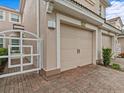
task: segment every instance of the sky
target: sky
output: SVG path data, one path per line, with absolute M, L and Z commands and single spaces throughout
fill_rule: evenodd
M 110 0 L 111 2 L 111 7 L 107 8 L 106 13 L 106 18 L 109 19 L 120 16 L 124 24 L 124 0 Z
M 17 10 L 19 10 L 19 0 L 0 0 L 0 6 L 4 6 L 10 8 Z

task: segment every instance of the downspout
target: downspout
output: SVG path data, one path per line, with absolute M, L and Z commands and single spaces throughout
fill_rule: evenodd
M 40 37 L 40 0 L 37 0 L 37 36 Z
M 43 44 L 41 40 L 38 40 L 37 45 L 37 53 L 40 54 L 40 57 L 37 56 L 38 62 L 39 63 L 37 63 L 40 69 L 39 70 L 37 73 L 41 74 L 40 73 L 40 70 L 43 68 Z M 37 5 L 36 3 L 37 7 L 37 35 L 38 39 L 41 39 L 40 34 L 40 0 L 37 0 Z

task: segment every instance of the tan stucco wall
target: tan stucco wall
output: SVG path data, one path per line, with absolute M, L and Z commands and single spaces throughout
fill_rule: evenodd
M 44 46 L 43 53 L 44 51 L 43 56 L 44 54 L 43 60 L 44 58 L 43 63 L 43 69 L 45 70 L 52 69 L 54 68 L 55 70 L 56 64 L 56 31 L 53 31 L 49 29 L 48 28 L 47 23 L 48 25 L 48 20 L 55 18 L 55 14 L 49 15 L 45 12 L 46 10 L 46 3 L 44 1 L 40 1 L 40 36 L 42 40 L 43 38 L 43 45 L 44 43 L 43 48 Z M 27 0 L 26 3 L 24 10 L 23 21 L 23 25 L 24 25 L 26 30 L 31 32 L 37 34 L 37 4 L 35 0 Z M 30 9 L 32 9 L 31 13 L 30 10 Z
M 56 29 L 48 29 L 48 28 L 47 26 L 46 33 L 46 61 L 47 67 L 46 68 L 47 70 L 56 69 L 57 65 L 57 60 L 56 60 L 57 58 L 56 47 L 57 49 L 56 44 L 57 46 L 56 40 L 57 42 L 56 33 L 57 33 Z M 47 18 L 48 19 L 45 21 L 49 22 L 47 20 L 55 19 L 56 19 L 56 13 L 54 13 L 50 15 L 48 13 Z
M 44 47 L 43 51 L 44 51 L 43 69 L 47 71 L 57 69 L 57 37 L 57 33 L 56 29 L 49 29 L 47 25 L 48 25 L 48 21 L 51 20 L 56 20 L 56 15 L 57 17 L 55 10 L 52 14 L 48 14 L 45 12 L 43 11 L 46 11 L 46 3 L 42 1 L 41 0 L 40 7 L 41 7 L 40 10 L 40 36 L 44 41 Z M 37 28 L 35 27 L 37 27 L 36 22 L 37 24 L 36 18 L 37 20 L 36 11 L 36 2 L 35 2 L 32 0 L 27 0 L 26 3 L 27 3 L 24 11 L 24 25 L 27 30 L 32 32 L 35 33 L 36 33 Z M 93 33 L 94 39 L 93 37 L 94 41 L 93 39 L 94 42 L 93 47 L 93 63 L 97 62 L 96 61 L 96 46 L 97 46 L 96 44 L 97 40 L 96 36 L 97 36 L 96 32 Z M 87 24 L 86 27 L 90 27 L 89 28 L 97 30 L 97 27 L 90 25 L 92 24 Z M 33 11 L 30 13 L 29 14 L 30 9 L 31 7 Z M 57 22 L 56 24 L 58 24 Z M 33 20 L 30 20 L 31 19 Z
M 56 47 L 57 43 L 57 39 L 56 35 L 57 33 L 56 29 L 47 29 L 46 32 L 47 32 L 46 37 L 46 42 L 43 43 L 46 43 L 46 47 L 45 52 L 46 50 L 46 66 L 47 64 L 46 70 L 49 70 L 47 71 L 51 70 L 56 69 L 57 65 L 57 59 L 56 61 L 57 57 L 57 50 L 56 52 L 57 46 Z M 96 36 L 96 34 L 97 36 L 96 31 L 93 32 L 93 62 L 95 65 L 96 61 L 96 45 L 97 47 L 96 43 L 97 41 Z M 56 13 L 55 12 L 52 14 L 48 14 L 48 20 L 55 19 L 56 19 Z M 95 29 L 97 30 L 97 28 L 89 24 L 87 24 L 86 27 L 91 29 L 92 26 L 94 31 Z M 58 24 L 60 23 L 55 23 Z M 66 23 L 65 21 L 64 23 Z
M 25 30 L 35 33 L 37 33 L 37 4 L 35 3 L 38 3 L 34 0 L 26 0 L 25 6 L 23 14 L 23 20 L 22 24 L 25 26 Z
M 37 13 L 37 1 L 33 0 L 26 0 L 24 11 L 23 16 L 23 25 L 25 26 L 25 30 L 26 30 L 33 33 L 38 35 L 39 32 L 39 36 L 42 41 L 43 47 L 43 58 L 40 60 L 43 60 L 43 65 L 42 63 L 43 69 L 46 69 L 47 63 L 47 55 L 49 52 L 47 54 L 48 49 L 47 51 L 47 13 L 45 12 L 46 10 L 46 2 L 41 0 L 40 0 L 40 4 L 39 15 L 40 18 L 38 18 Z M 38 31 L 37 24 L 38 20 L 37 22 L 38 19 L 40 21 L 39 30 L 41 31 L 37 32 L 37 29 Z M 41 46 L 42 48 L 42 45 Z
M 94 4 L 88 3 L 91 1 L 89 0 L 74 0 L 76 1 L 89 9 L 94 12 L 98 14 L 99 14 L 99 7 L 100 1 L 98 0 L 91 0 L 95 3 Z
M 12 30 L 13 28 L 13 26 L 14 22 L 10 22 L 10 14 L 13 13 L 19 15 L 21 14 L 14 12 L 8 10 L 2 9 L 0 7 L 0 11 L 1 10 L 5 12 L 5 20 L 4 21 L 0 21 L 0 31 L 8 30 Z M 17 23 L 15 24 L 19 24 L 21 23 Z
M 44 51 L 43 69 L 47 71 L 57 69 L 57 30 L 58 32 L 57 27 L 54 29 L 49 29 L 48 26 L 48 21 L 51 20 L 55 20 L 56 24 L 59 24 L 57 20 L 56 21 L 57 17 L 56 11 L 52 11 L 54 12 L 51 14 L 47 14 L 46 11 L 46 3 L 43 1 L 41 1 L 40 6 L 40 36 L 44 41 L 44 47 L 43 51 Z M 35 33 L 37 32 L 37 23 L 36 19 L 37 21 L 36 4 L 37 6 L 36 1 L 32 0 L 27 0 L 26 3 L 27 3 L 25 8 L 24 15 L 24 25 L 27 30 L 32 32 Z M 99 34 L 101 38 L 102 36 L 102 30 L 100 35 L 99 33 L 99 29 L 98 27 L 88 23 L 87 22 L 85 26 L 90 29 L 93 29 L 94 30 L 93 35 L 93 62 L 95 65 L 96 61 L 97 57 L 98 59 L 98 53 L 99 55 L 98 51 L 103 48 L 99 48 L 99 46 L 101 46 L 102 41 L 99 40 Z M 94 6 L 90 6 L 90 9 L 95 9 L 93 10 L 97 12 L 98 8 L 91 8 Z M 70 21 L 75 23 L 75 21 L 70 19 L 70 20 L 72 20 Z M 70 18 L 72 17 L 68 15 L 69 19 Z M 96 1 L 98 5 L 100 3 Z M 30 12 L 30 9 L 32 9 L 32 12 Z M 79 20 L 75 18 L 77 17 L 73 18 L 77 20 Z M 69 22 L 67 23 L 71 25 L 73 25 L 69 23 Z M 84 2 L 85 4 L 86 6 L 86 2 Z M 107 30 L 106 32 L 109 34 Z M 65 16 L 67 16 L 66 14 Z M 82 1 L 83 3 L 83 0 Z

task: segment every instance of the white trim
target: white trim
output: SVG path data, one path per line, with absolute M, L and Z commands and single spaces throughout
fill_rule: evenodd
M 37 3 L 37 37 L 40 38 L 40 0 L 37 0 L 36 4 Z M 37 53 L 40 53 L 41 49 L 42 46 L 40 45 L 42 43 L 37 41 Z M 41 62 L 42 56 L 44 56 L 41 54 L 40 57 L 39 56 L 37 56 L 37 59 L 39 62 Z M 39 64 L 37 64 L 37 67 L 38 67 L 38 65 L 39 65 L 40 68 L 42 67 L 41 65 L 42 65 L 42 63 Z M 40 49 L 38 50 L 38 49 Z M 32 58 L 34 58 L 32 57 Z M 32 59 L 33 60 L 33 59 Z
M 18 32 L 20 33 L 19 37 L 15 38 L 17 37 L 0 37 L 1 38 L 7 39 L 6 38 L 9 40 L 9 44 L 7 44 L 8 46 L 8 55 L 0 56 L 0 58 L 8 58 L 8 68 L 20 67 L 21 69 L 20 71 L 16 72 L 8 73 L 0 75 L 0 78 L 5 77 L 6 77 L 19 74 L 24 73 L 35 71 L 37 71 L 41 70 L 42 66 L 40 65 L 42 64 L 41 61 L 42 60 L 41 57 L 41 52 L 42 52 L 40 48 L 41 42 L 43 45 L 42 41 L 37 35 L 27 31 L 21 30 L 6 30 L 8 31 L 4 31 L 0 32 L 0 35 L 7 34 L 13 32 Z M 29 41 L 31 40 L 36 42 L 38 46 L 37 49 L 37 53 L 34 53 L 33 50 L 34 47 L 36 47 L 31 44 L 29 45 L 23 45 L 23 41 L 25 40 L 30 40 Z M 14 47 L 12 46 L 16 47 L 20 47 L 20 53 L 18 53 L 12 54 L 11 51 L 11 47 Z M 20 40 L 20 44 L 18 45 L 11 45 L 10 41 L 11 39 L 15 39 Z M 23 67 L 25 66 L 32 65 L 33 63 L 36 67 L 35 68 L 37 69 L 31 68 L 31 70 L 24 70 Z M 11 64 L 11 59 L 20 59 L 20 64 L 16 64 L 16 65 Z M 30 53 L 26 54 L 26 52 L 24 55 L 23 51 L 24 47 L 29 47 L 31 48 L 30 51 L 31 49 Z M 31 57 L 31 61 L 27 63 L 24 63 L 23 60 L 24 57 Z M 35 38 L 31 39 L 33 38 L 27 38 L 25 39 L 23 36 L 24 33 L 27 33 Z M 32 57 L 36 57 L 37 59 L 36 61 L 32 59 L 34 58 Z M 33 62 L 34 61 L 36 62 Z
M 99 35 L 98 37 L 99 33 L 97 29 L 96 34 L 96 60 L 98 60 L 98 53 L 99 49 L 98 51 L 99 47 L 98 45 L 99 39 L 98 41 Z
M 4 10 L 0 10 L 1 11 L 3 12 L 3 19 L 0 19 L 0 23 L 1 22 L 6 20 L 6 12 Z
M 14 59 L 14 58 L 18 58 L 22 55 L 18 54 L 14 53 L 16 54 L 12 54 L 9 56 L 0 56 L 0 58 L 6 58 L 10 57 Z M 40 54 L 31 54 L 33 55 L 29 54 L 23 54 L 23 57 L 27 57 L 34 56 L 40 56 Z
M 36 69 L 27 70 L 22 72 L 18 72 L 10 73 L 2 75 L 0 75 L 0 78 L 9 77 L 10 76 L 22 74 L 31 72 L 41 70 L 40 68 L 36 68 Z
M 9 58 L 10 58 L 8 62 L 9 66 L 8 64 L 8 68 L 13 68 L 14 67 L 21 66 L 21 64 L 17 65 L 12 65 L 11 63 L 11 59 L 20 58 L 21 56 L 22 55 L 17 53 L 11 54 L 10 51 L 11 53 L 10 49 L 11 51 L 11 47 L 19 47 L 20 49 L 20 45 L 8 45 L 9 53 Z M 30 48 L 31 52 L 30 54 L 22 54 L 23 59 L 25 57 L 29 57 L 27 56 L 31 57 L 31 62 L 29 63 L 25 63 L 27 64 L 23 63 L 23 66 L 32 65 L 33 63 L 33 57 L 36 56 L 40 56 L 37 54 L 33 54 L 33 47 L 30 45 L 23 45 L 23 46 L 22 50 L 25 46 L 25 48 Z M 6 58 L 8 58 L 8 56 L 4 56 L 5 59 Z M 3 55 L 2 57 L 0 57 L 1 58 L 3 58 Z
M 13 32 L 20 32 L 29 34 L 35 37 L 35 38 L 39 38 L 36 34 L 29 32 L 31 31 L 28 31 L 24 30 L 26 31 L 22 30 L 6 30 L 1 32 L 0 33 L 0 34 L 4 34 L 10 32 L 8 33 Z
M 113 37 L 115 34 L 112 33 L 104 30 L 102 30 L 102 34 L 107 35 Z
M 56 21 L 57 29 L 57 68 L 60 68 L 61 67 L 60 56 L 61 56 L 60 53 L 60 19 L 61 21 L 59 14 L 57 14 L 57 23 Z
M 40 9 L 40 6 L 39 5 L 40 1 L 38 0 L 37 1 L 37 36 L 40 37 L 40 11 L 39 13 Z
M 4 37 L 5 37 L 5 34 L 0 34 L 0 38 L 3 39 L 3 48 L 7 47 L 5 45 L 6 41 Z
M 60 13 L 56 14 L 56 20 L 57 22 L 56 22 L 56 25 L 57 25 L 57 36 L 56 37 L 57 37 L 57 69 L 60 69 L 61 68 L 61 53 L 60 53 L 61 51 L 60 51 L 60 48 L 61 48 L 61 43 L 60 42 L 61 40 L 60 40 L 61 38 L 60 38 L 60 24 L 61 24 L 61 21 L 64 21 L 76 26 L 80 26 L 81 27 L 81 21 L 80 20 L 77 20 L 63 15 L 65 15 L 59 14 Z M 95 51 L 97 55 L 97 48 L 96 51 Z M 93 31 L 96 31 L 96 30 L 93 30 Z M 97 44 L 97 43 L 96 44 Z M 94 59 L 94 58 L 93 58 Z M 94 61 L 94 60 L 93 61 Z M 93 63 L 94 63 L 94 62 Z
M 124 34 L 123 36 L 118 36 L 118 38 L 124 38 Z

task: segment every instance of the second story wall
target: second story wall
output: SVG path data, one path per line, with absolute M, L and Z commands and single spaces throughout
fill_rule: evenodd
M 106 6 L 105 8 L 104 4 L 100 3 L 99 8 L 99 15 L 104 18 L 106 18 Z
M 37 30 L 37 4 L 36 0 L 25 0 L 25 5 L 23 13 L 23 20 L 22 24 L 24 25 L 25 29 L 26 30 L 32 32 L 36 34 Z
M 99 7 L 100 1 L 98 0 L 74 0 L 86 7 L 90 10 L 96 13 L 97 14 L 99 14 Z
M 21 16 L 19 12 L 3 7 L 0 7 L 0 31 L 8 30 L 12 30 L 13 28 L 13 24 L 21 24 L 21 17 L 19 16 Z

